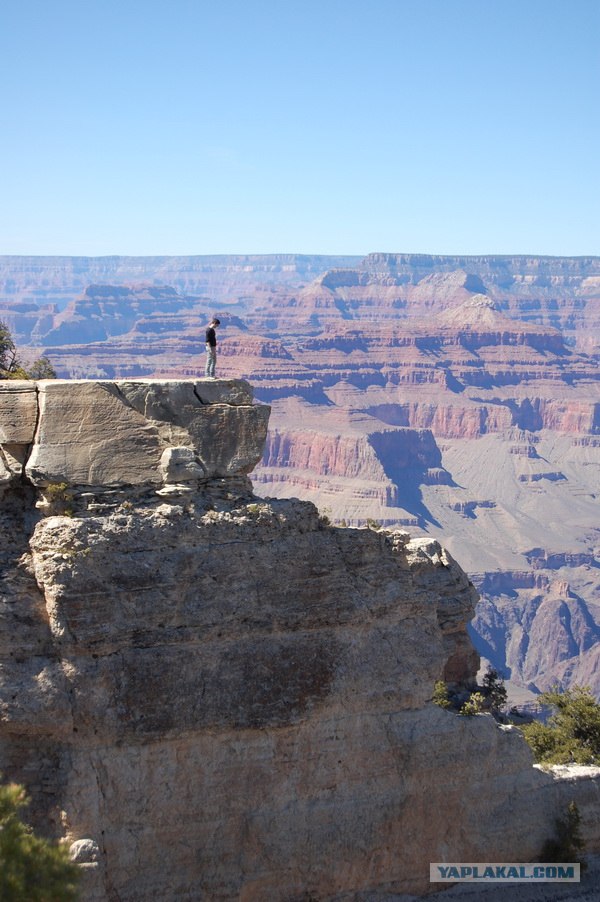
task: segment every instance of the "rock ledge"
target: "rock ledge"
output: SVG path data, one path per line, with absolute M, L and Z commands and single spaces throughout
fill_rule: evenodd
M 36 383 L 21 381 L 0 382 L 0 488 L 25 479 L 41 489 L 58 485 L 76 489 L 113 489 L 123 487 L 167 487 L 174 484 L 184 487 L 216 479 L 234 479 L 247 476 L 261 457 L 266 437 L 270 406 L 253 404 L 252 386 L 241 380 L 144 380 L 109 381 L 49 380 Z

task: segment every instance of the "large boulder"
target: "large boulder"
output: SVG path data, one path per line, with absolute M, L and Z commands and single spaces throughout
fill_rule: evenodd
M 244 476 L 250 472 L 261 457 L 266 436 L 270 408 L 265 405 L 253 405 L 251 385 L 241 380 L 153 380 L 121 381 L 50 380 L 38 382 L 0 382 L 0 483 L 21 475 L 23 467 L 30 482 L 41 488 L 63 483 L 70 487 L 111 488 L 129 486 L 160 486 L 175 479 L 182 483 Z
M 17 481 L 22 475 L 23 463 L 34 436 L 37 420 L 37 393 L 34 383 L 20 380 L 2 380 L 0 384 L 0 491 L 8 485 Z

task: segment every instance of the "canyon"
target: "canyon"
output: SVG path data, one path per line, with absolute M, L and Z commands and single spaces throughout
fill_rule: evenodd
M 520 732 L 484 714 L 464 718 L 431 702 L 436 680 L 462 691 L 473 687 L 480 660 L 466 632 L 478 598 L 474 584 L 437 539 L 397 529 L 333 525 L 310 501 L 256 495 L 250 479 L 267 439 L 269 406 L 256 402 L 251 385 L 241 379 L 136 379 L 0 381 L 0 769 L 6 778 L 24 783 L 32 797 L 31 820 L 41 832 L 67 843 L 81 870 L 85 902 L 172 902 L 176 900 L 365 902 L 376 897 L 392 900 L 429 892 L 429 861 L 534 861 L 572 800 L 577 803 L 589 852 L 600 852 L 600 767 L 538 769 Z M 434 440 L 426 429 L 407 428 L 407 439 L 391 439 L 394 452 L 437 462 Z M 538 547 L 530 564 L 540 584 L 549 562 Z
M 598 501 L 600 458 L 600 258 L 458 257 L 373 253 L 363 259 L 297 256 L 193 258 L 0 258 L 0 317 L 33 353 L 47 352 L 61 376 L 82 379 L 191 378 L 203 371 L 203 325 L 213 313 L 221 318 L 218 376 L 251 380 L 257 399 L 272 406 L 263 459 L 254 472 L 255 491 L 268 498 L 298 498 L 315 503 L 334 524 L 394 526 L 442 541 L 470 575 L 482 596 L 470 629 L 479 654 L 507 677 L 512 703 L 530 703 L 545 688 L 585 683 L 600 696 L 600 605 Z

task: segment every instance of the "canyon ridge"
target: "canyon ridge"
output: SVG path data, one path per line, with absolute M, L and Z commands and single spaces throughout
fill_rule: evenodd
M 285 255 L 264 256 L 129 258 L 0 258 L 0 315 L 20 345 L 49 354 L 60 376 L 72 378 L 189 378 L 203 372 L 203 326 L 211 314 L 221 318 L 218 376 L 251 379 L 257 398 L 273 407 L 264 453 L 253 477 L 258 495 L 312 501 L 334 523 L 355 526 L 378 523 L 442 541 L 469 574 L 481 596 L 469 631 L 481 656 L 507 677 L 512 702 L 527 703 L 553 685 L 587 684 L 600 696 L 600 605 L 598 501 L 600 486 L 600 258 L 516 257 L 455 257 L 372 253 L 365 258 Z

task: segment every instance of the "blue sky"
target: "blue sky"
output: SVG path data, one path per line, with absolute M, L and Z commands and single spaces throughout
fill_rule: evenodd
M 0 9 L 1 206 L 0 254 L 53 254 L 366 253 L 370 252 L 600 254 L 600 0 L 267 0 L 4 0 Z

